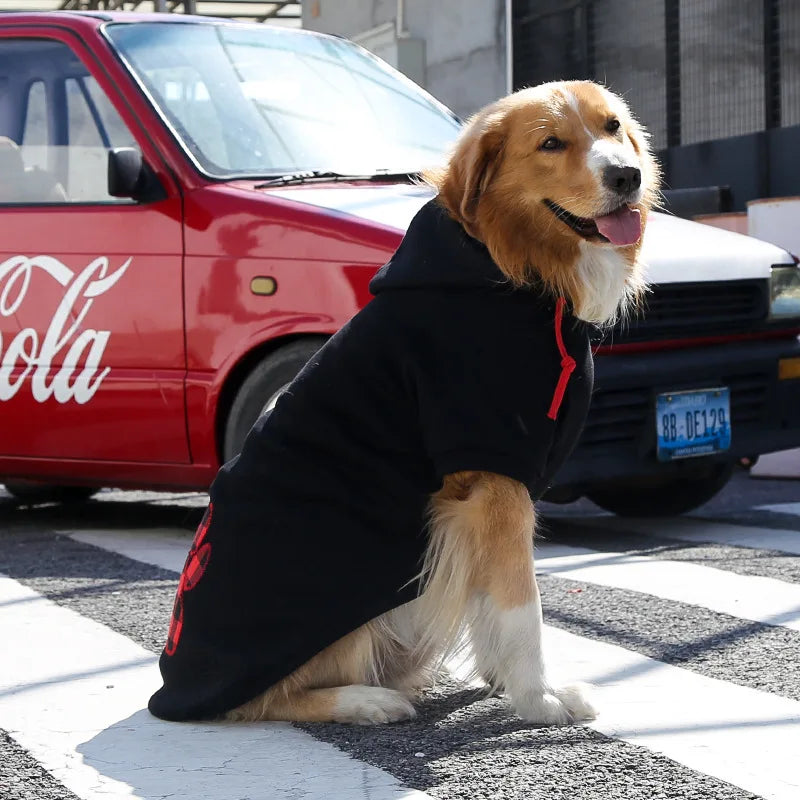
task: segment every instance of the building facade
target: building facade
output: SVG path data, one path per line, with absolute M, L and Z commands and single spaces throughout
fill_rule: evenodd
M 345 36 L 358 42 L 401 70 L 464 118 L 486 103 L 507 92 L 507 63 L 506 0 L 305 0 L 302 4 L 302 24 L 304 28 Z
M 722 210 L 742 210 L 751 199 L 800 194 L 800 89 L 800 0 L 303 0 L 302 26 L 353 38 L 405 72 L 463 117 L 510 89 L 561 78 L 593 78 L 623 95 L 650 133 L 670 188 L 729 187 L 718 195 Z

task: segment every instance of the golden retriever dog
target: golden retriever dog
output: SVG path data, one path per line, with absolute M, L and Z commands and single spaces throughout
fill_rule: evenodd
M 533 543 L 536 515 L 530 492 L 524 483 L 496 472 L 456 471 L 444 475 L 441 488 L 429 497 L 426 547 L 416 597 L 379 615 L 333 642 L 265 691 L 223 715 L 232 720 L 330 721 L 363 724 L 394 722 L 415 716 L 412 700 L 455 648 L 468 647 L 478 675 L 507 696 L 517 715 L 533 723 L 562 724 L 593 718 L 596 713 L 580 687 L 550 683 L 542 650 L 542 608 L 534 570 Z M 657 190 L 658 174 L 643 131 L 619 97 L 593 82 L 553 82 L 519 91 L 485 107 L 467 122 L 444 168 L 425 177 L 438 190 L 438 204 L 471 238 L 482 244 L 512 288 L 537 284 L 568 303 L 576 320 L 602 326 L 623 316 L 645 289 L 638 258 L 644 225 Z
M 518 715 L 533 722 L 558 725 L 595 716 L 579 687 L 557 688 L 547 677 L 542 650 L 542 613 L 532 554 L 536 512 L 525 485 L 493 473 L 461 473 L 448 476 L 440 490 L 430 498 L 429 542 L 423 571 L 424 589 L 419 598 L 375 619 L 332 644 L 267 692 L 227 715 L 234 720 L 338 721 L 367 724 L 401 720 L 415 715 L 409 699 L 446 652 L 465 635 L 480 675 L 505 691 Z M 444 169 L 427 177 L 439 192 L 440 202 L 471 236 L 483 243 L 500 269 L 517 286 L 537 278 L 571 300 L 578 318 L 601 325 L 614 320 L 638 299 L 644 288 L 638 261 L 641 240 L 618 246 L 606 239 L 597 221 L 623 204 L 638 211 L 643 225 L 654 200 L 659 176 L 644 133 L 620 98 L 593 82 L 560 82 L 524 89 L 488 105 L 468 121 Z

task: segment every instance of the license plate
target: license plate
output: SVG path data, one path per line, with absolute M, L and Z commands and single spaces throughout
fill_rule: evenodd
M 657 451 L 659 461 L 667 461 L 716 453 L 729 449 L 731 442 L 730 407 L 730 390 L 726 387 L 658 394 L 656 406 Z

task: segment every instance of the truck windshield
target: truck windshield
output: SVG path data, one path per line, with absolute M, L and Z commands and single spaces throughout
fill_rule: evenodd
M 342 39 L 260 25 L 164 22 L 107 25 L 107 35 L 200 168 L 213 177 L 268 176 L 303 170 L 334 171 L 349 175 L 381 172 L 412 172 L 438 164 L 460 128 L 459 119 L 421 89 L 362 48 Z

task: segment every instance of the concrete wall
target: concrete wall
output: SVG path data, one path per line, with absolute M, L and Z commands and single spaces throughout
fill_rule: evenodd
M 485 104 L 506 93 L 505 1 L 500 0 L 405 0 L 405 28 L 410 38 L 424 42 L 424 64 L 420 74 L 407 73 L 460 116 L 467 116 Z M 304 28 L 356 38 L 363 33 L 396 20 L 398 4 L 396 0 L 304 0 L 302 7 Z M 377 54 L 391 60 L 391 49 L 376 49 Z

